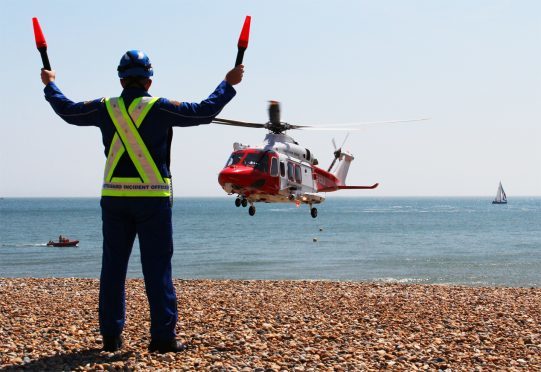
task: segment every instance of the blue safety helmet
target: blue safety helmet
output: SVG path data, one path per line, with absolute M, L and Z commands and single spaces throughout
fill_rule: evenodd
M 137 50 L 130 50 L 125 53 L 120 60 L 119 65 L 117 69 L 119 78 L 137 77 L 141 77 L 148 78 L 153 76 L 153 69 L 149 59 L 147 55 L 143 51 Z

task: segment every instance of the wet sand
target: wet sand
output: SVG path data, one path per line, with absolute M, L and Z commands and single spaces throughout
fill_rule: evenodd
M 147 352 L 149 320 L 148 307 L 142 280 L 128 280 L 127 285 L 127 323 L 124 333 L 125 347 L 116 353 L 101 352 L 101 337 L 98 330 L 97 311 L 98 281 L 94 279 L 5 279 L 0 279 L 0 369 L 63 370 L 139 370 L 296 371 L 345 371 L 389 369 L 402 370 L 541 370 L 541 288 L 487 288 L 440 285 L 418 285 L 304 281 L 175 280 L 178 298 L 179 320 L 177 327 L 179 339 L 190 344 L 190 349 L 180 354 L 156 354 Z

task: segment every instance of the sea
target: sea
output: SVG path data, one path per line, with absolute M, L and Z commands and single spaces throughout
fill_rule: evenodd
M 479 286 L 541 287 L 541 197 L 508 198 L 508 205 L 492 205 L 489 197 L 412 197 L 360 198 L 330 197 L 318 207 L 318 218 L 312 219 L 307 206 L 297 207 L 293 204 L 258 204 L 255 216 L 249 216 L 247 208 L 235 207 L 233 198 L 218 197 L 214 198 L 176 198 L 173 206 L 174 254 L 172 264 L 174 277 L 183 279 L 316 280 L 442 284 Z M 98 198 L 1 198 L 0 203 L 0 277 L 72 277 L 99 278 L 101 264 L 101 212 Z M 142 277 L 138 244 L 136 239 L 130 260 L 128 276 L 134 278 Z M 49 240 L 57 240 L 60 234 L 81 241 L 76 248 L 56 248 L 45 246 Z

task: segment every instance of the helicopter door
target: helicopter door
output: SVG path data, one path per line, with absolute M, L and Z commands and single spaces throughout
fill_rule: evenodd
M 280 161 L 280 189 L 286 189 L 287 187 L 287 180 L 286 169 L 286 165 L 284 161 Z
M 287 163 L 287 182 L 286 180 L 287 187 L 291 187 L 289 186 L 295 187 L 295 183 L 297 183 L 295 177 L 295 164 L 289 161 Z M 297 175 L 300 175 L 300 168 L 299 171 L 298 170 Z
M 308 166 L 304 165 L 301 165 L 302 177 L 302 186 L 305 187 L 314 188 L 313 181 L 312 172 L 312 168 Z

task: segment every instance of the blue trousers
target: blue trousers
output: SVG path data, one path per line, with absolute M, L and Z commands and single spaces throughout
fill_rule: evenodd
M 175 327 L 178 316 L 175 290 L 172 282 L 171 261 L 173 253 L 171 204 L 168 197 L 101 197 L 103 229 L 103 250 L 99 300 L 99 318 L 101 334 L 107 336 L 119 336 L 125 325 L 125 282 L 129 258 L 136 235 L 139 240 L 142 268 L 150 310 L 151 326 L 150 333 L 153 340 L 166 341 L 175 338 Z

